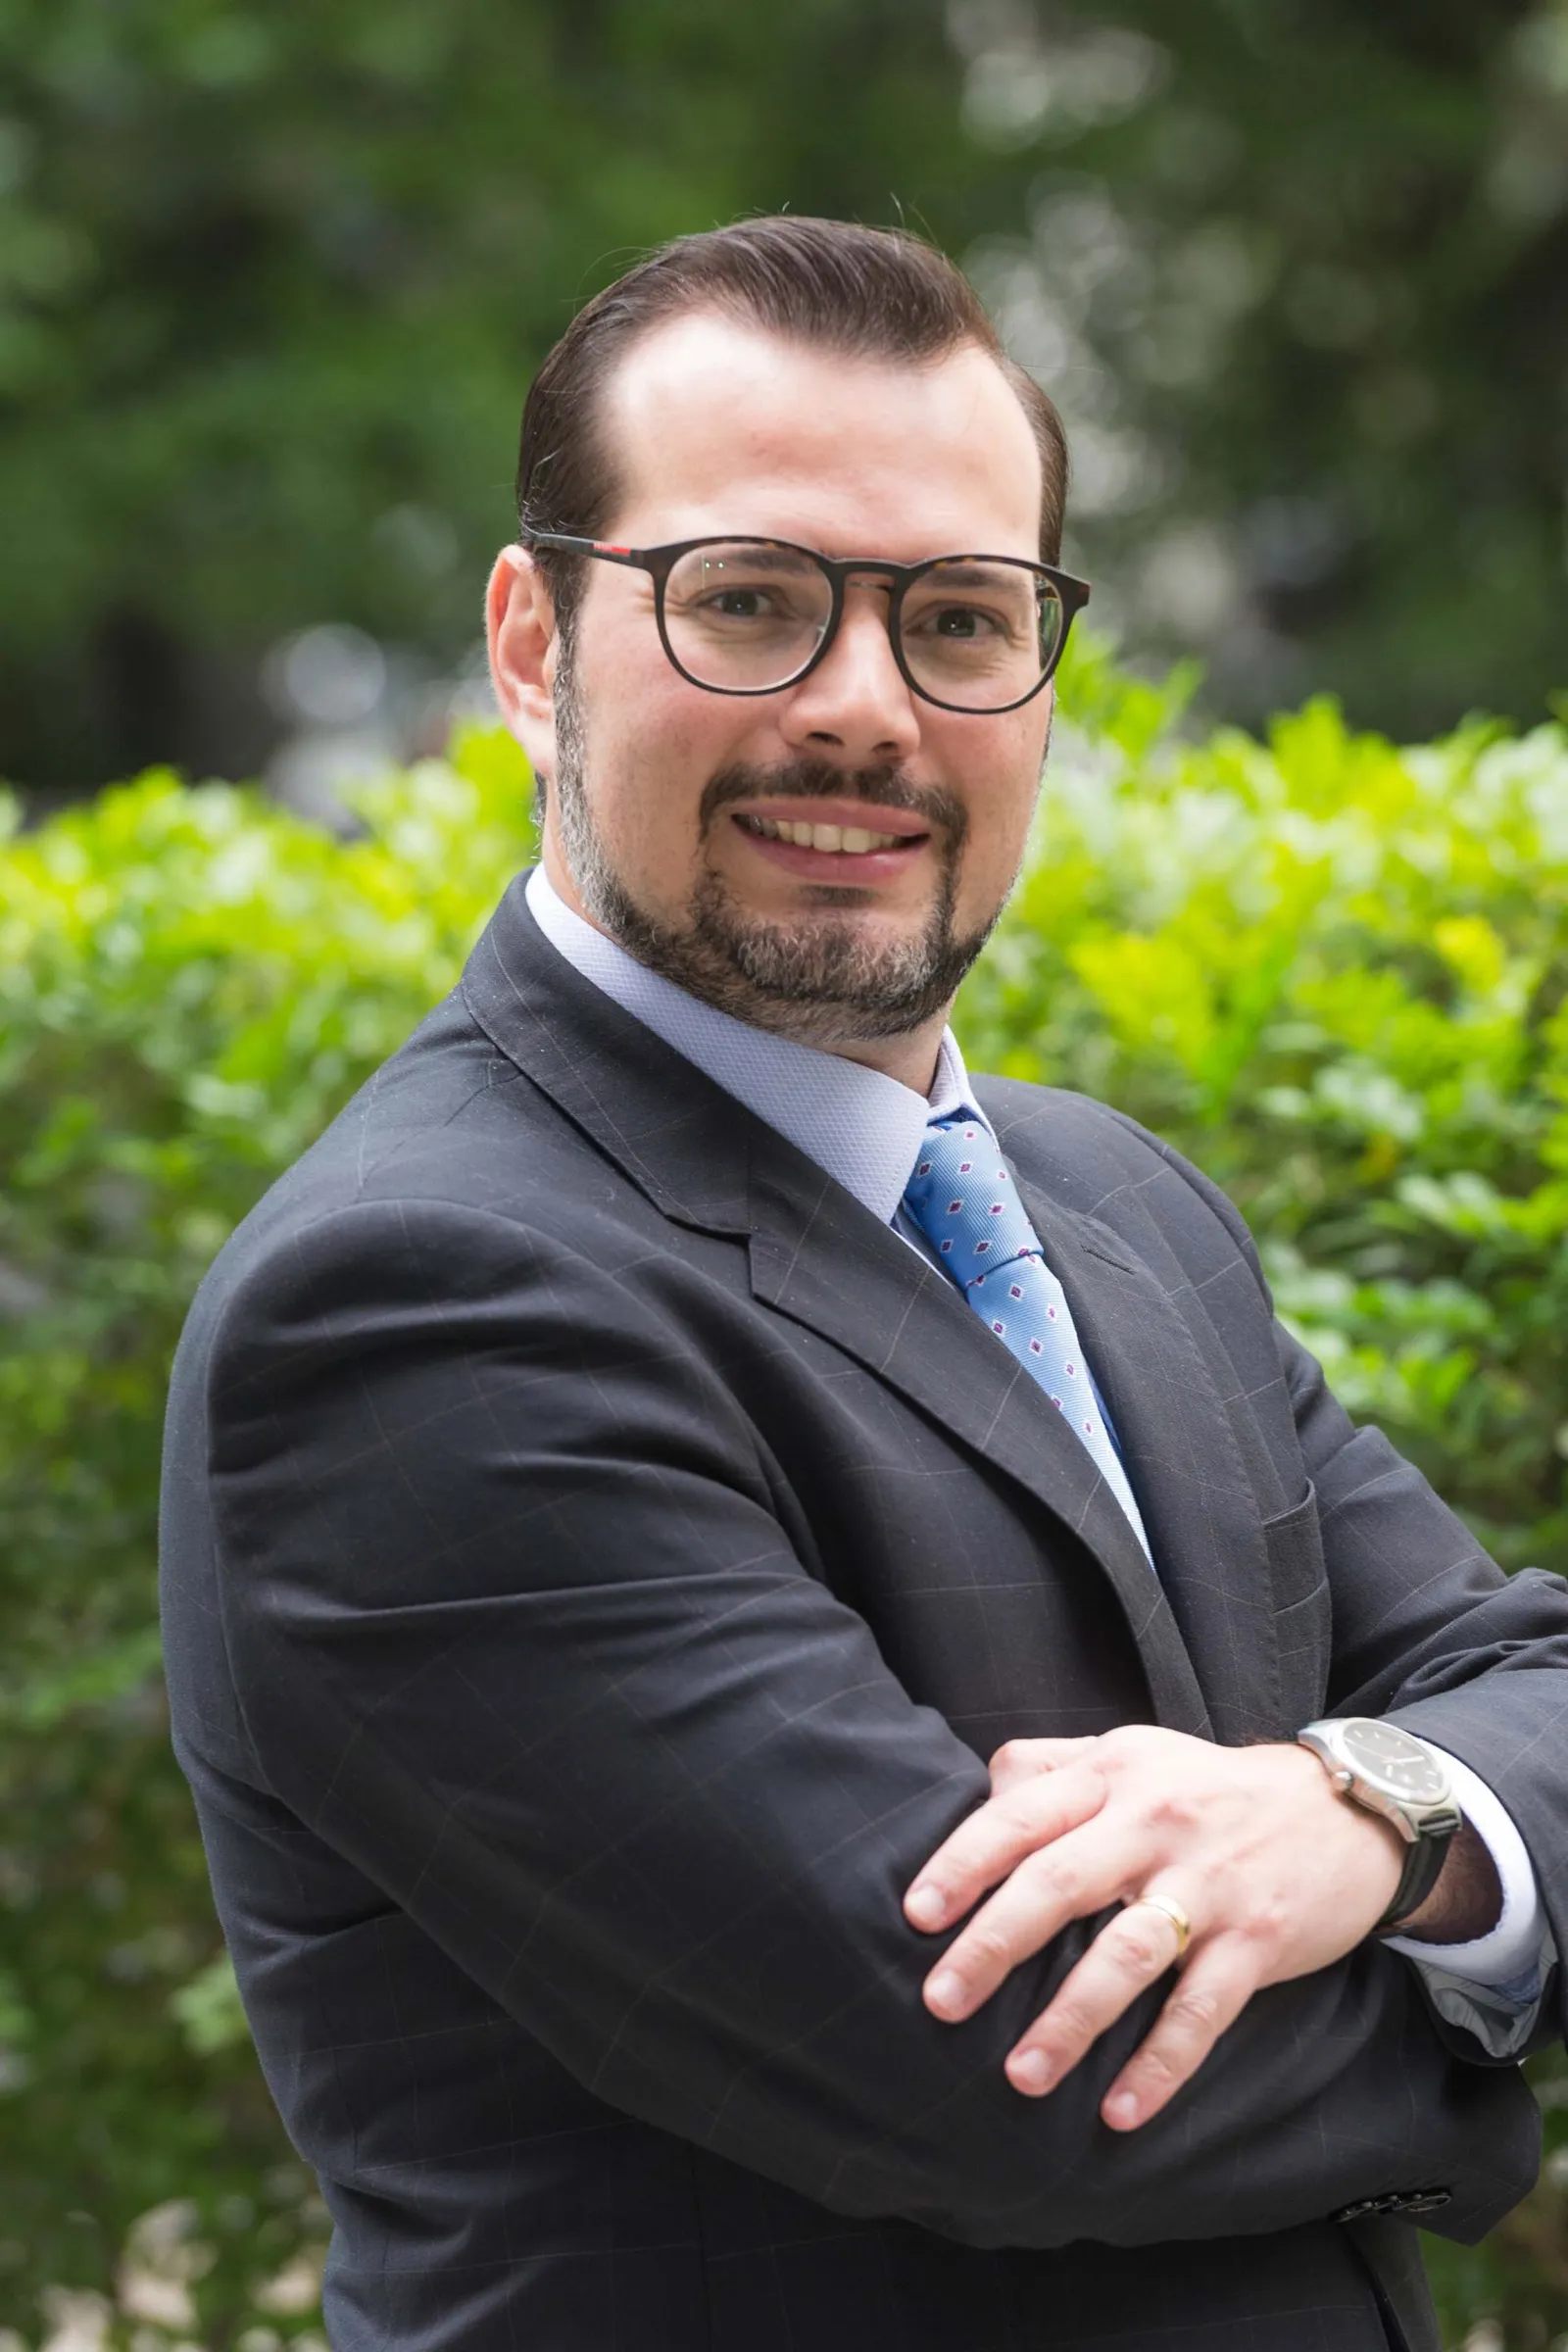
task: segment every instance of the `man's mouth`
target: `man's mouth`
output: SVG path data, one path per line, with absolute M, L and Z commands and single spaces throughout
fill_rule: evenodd
M 790 843 L 800 848 L 840 855 L 858 856 L 912 846 L 913 841 L 926 838 L 923 831 L 918 835 L 871 830 L 863 827 L 812 821 L 788 821 L 737 811 L 735 821 L 744 830 L 757 837 Z

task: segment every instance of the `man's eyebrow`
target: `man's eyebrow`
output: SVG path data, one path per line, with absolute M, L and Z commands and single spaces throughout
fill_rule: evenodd
M 1012 570 L 1017 560 L 999 558 L 972 557 L 960 562 L 939 560 L 944 564 L 939 575 L 928 575 L 940 584 L 953 583 L 962 586 L 980 585 L 995 579 L 1000 569 Z

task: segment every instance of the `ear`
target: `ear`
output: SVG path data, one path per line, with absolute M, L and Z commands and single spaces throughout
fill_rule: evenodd
M 487 640 L 493 688 L 505 721 L 527 755 L 536 774 L 552 779 L 555 771 L 554 683 L 558 643 L 553 603 L 545 580 L 529 551 L 514 543 L 502 550 L 493 567 L 486 596 Z

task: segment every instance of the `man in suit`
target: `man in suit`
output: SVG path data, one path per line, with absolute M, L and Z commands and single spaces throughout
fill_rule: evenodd
M 967 2352 L 1434 2348 L 1413 2218 L 1471 2241 L 1530 2184 L 1539 2133 L 1517 2056 L 1558 2032 L 1568 1594 L 1533 1571 L 1507 1582 L 1378 1433 L 1354 1430 L 1273 1314 L 1243 1221 L 1205 1178 L 1110 1107 L 967 1073 L 945 1018 L 1018 869 L 1047 744 L 1053 669 L 1081 588 L 1056 568 L 1064 461 L 1055 412 L 1003 353 L 959 274 L 911 239 L 788 219 L 713 232 L 658 253 L 583 311 L 538 376 L 524 416 L 518 542 L 498 561 L 489 598 L 496 691 L 546 788 L 542 865 L 510 889 L 454 993 L 246 1221 L 204 1285 L 177 1358 L 168 1437 L 164 1584 L 175 1740 L 196 1793 L 218 1901 L 269 2082 L 334 2215 L 325 2310 L 334 2346 L 477 2352 Z

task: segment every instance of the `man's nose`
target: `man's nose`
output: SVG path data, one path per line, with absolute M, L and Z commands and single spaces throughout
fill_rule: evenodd
M 889 590 L 879 583 L 849 583 L 839 630 L 824 660 L 787 698 L 779 724 L 790 744 L 819 752 L 836 752 L 849 765 L 895 764 L 910 757 L 919 746 L 920 726 L 916 702 L 895 660 L 888 630 Z

